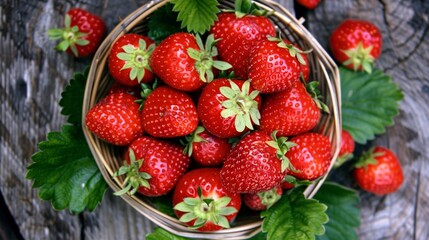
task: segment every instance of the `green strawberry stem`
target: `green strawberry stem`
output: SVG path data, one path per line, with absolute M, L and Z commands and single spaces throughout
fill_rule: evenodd
M 204 82 L 211 82 L 214 78 L 213 68 L 221 70 L 226 70 L 232 68 L 232 65 L 228 63 L 223 61 L 216 60 L 212 59 L 218 55 L 217 49 L 214 45 L 219 41 L 214 39 L 214 35 L 212 34 L 208 36 L 205 45 L 204 45 L 202 40 L 199 34 L 196 35 L 196 40 L 199 50 L 192 48 L 188 48 L 187 51 L 188 55 L 193 59 L 196 60 L 195 66 L 200 76 L 200 79 Z
M 373 47 L 374 46 L 370 46 L 366 48 L 363 45 L 361 41 L 357 46 L 356 48 L 345 50 L 343 50 L 344 54 L 348 56 L 350 58 L 342 63 L 345 66 L 352 64 L 354 70 L 356 71 L 361 67 L 365 72 L 370 73 L 372 72 L 372 66 L 375 60 L 375 59 L 371 54 Z
M 338 157 L 334 164 L 334 167 L 337 168 L 341 166 L 346 162 L 352 159 L 354 155 L 352 154 L 345 154 L 343 155 Z
M 271 134 L 272 140 L 265 143 L 276 150 L 277 157 L 281 160 L 281 171 L 283 172 L 288 168 L 293 171 L 297 171 L 296 170 L 290 162 L 290 161 L 285 155 L 290 148 L 297 145 L 295 143 L 287 141 L 288 137 L 283 137 L 277 138 L 276 133 L 277 135 L 277 131 L 272 131 L 274 132 Z
M 139 84 L 144 77 L 145 69 L 151 71 L 149 64 L 149 59 L 151 54 L 155 48 L 155 44 L 151 44 L 151 45 L 147 47 L 146 41 L 142 39 L 139 39 L 139 46 L 137 47 L 131 44 L 126 45 L 121 47 L 124 51 L 117 54 L 117 57 L 121 60 L 125 62 L 121 70 L 130 69 L 129 79 L 134 80 L 136 77 Z
M 139 110 L 141 111 L 143 109 L 144 103 L 148 96 L 157 88 L 158 84 L 158 80 L 156 77 L 151 87 L 148 83 L 142 83 L 140 84 L 142 91 L 141 89 L 140 95 L 141 99 L 136 100 L 135 102 L 140 104 Z
M 179 221 L 184 222 L 189 222 L 195 220 L 194 225 L 190 228 L 196 229 L 201 227 L 207 222 L 211 222 L 216 225 L 220 226 L 224 228 L 230 228 L 230 224 L 226 217 L 227 216 L 236 213 L 237 209 L 233 207 L 226 207 L 231 202 L 231 198 L 226 196 L 217 199 L 209 198 L 203 198 L 202 191 L 200 187 L 198 187 L 198 197 L 193 198 L 191 197 L 184 198 L 183 201 L 174 206 L 174 209 L 186 213 L 180 217 Z
M 384 154 L 383 152 L 379 152 L 375 153 L 374 151 L 374 147 L 372 147 L 372 148 L 362 154 L 357 161 L 354 166 L 357 168 L 361 168 L 362 166 L 365 170 L 369 164 L 377 164 L 376 156 L 377 157 L 385 155 Z
M 246 127 L 249 129 L 253 130 L 253 126 L 252 122 L 257 125 L 259 125 L 260 114 L 258 108 L 258 102 L 254 99 L 258 96 L 259 92 L 255 90 L 249 93 L 250 89 L 250 81 L 245 81 L 240 90 L 239 86 L 237 84 L 230 80 L 230 87 L 224 86 L 220 88 L 220 93 L 228 99 L 224 101 L 220 104 L 225 108 L 221 112 L 222 118 L 235 117 L 235 129 L 239 132 L 243 132 Z
M 78 51 L 75 45 L 82 46 L 89 45 L 89 41 L 84 38 L 89 34 L 80 32 L 78 26 L 71 26 L 71 20 L 70 15 L 66 14 L 64 23 L 65 27 L 64 29 L 57 28 L 48 30 L 48 35 L 50 38 L 50 40 L 56 40 L 61 39 L 60 43 L 55 48 L 60 51 L 65 51 L 70 48 L 73 54 L 78 58 Z
M 267 16 L 273 14 L 273 11 L 270 11 L 262 9 L 251 1 L 252 0 L 236 0 L 235 3 L 235 7 L 234 11 L 237 18 L 241 18 L 247 15 L 262 16 Z
M 184 151 L 183 149 L 183 154 L 188 155 L 189 157 L 192 155 L 193 147 L 193 143 L 200 142 L 205 142 L 206 140 L 199 135 L 200 133 L 204 132 L 205 128 L 201 126 L 198 126 L 195 131 L 191 134 L 185 137 L 185 142 L 186 140 Z
M 314 101 L 318 108 L 327 113 L 330 113 L 329 108 L 326 104 L 322 102 L 322 95 L 319 89 L 318 90 L 319 82 L 315 81 L 314 81 L 307 83 L 301 77 L 301 80 L 305 86 L 307 91 L 310 95 Z
M 276 45 L 281 48 L 287 49 L 292 57 L 296 58 L 300 64 L 305 65 L 306 65 L 306 61 L 304 59 L 302 55 L 305 54 L 312 52 L 312 49 L 307 50 L 305 51 L 300 49 L 296 47 L 291 43 L 287 43 L 280 37 L 282 36 L 277 37 L 269 36 L 268 34 L 267 39 L 270 41 L 279 43 Z
M 259 198 L 261 199 L 261 203 L 266 206 L 267 206 L 267 210 L 268 209 L 281 198 L 281 195 L 278 194 L 275 186 L 273 189 L 263 192 L 258 193 Z
M 136 160 L 136 158 L 133 150 L 131 148 L 129 153 L 130 163 L 124 160 L 124 166 L 120 167 L 118 171 L 114 173 L 114 177 L 117 177 L 126 174 L 126 179 L 125 177 L 123 184 L 126 186 L 121 190 L 113 193 L 118 196 L 128 193 L 130 195 L 135 194 L 141 186 L 148 188 L 150 188 L 150 185 L 148 181 L 152 177 L 148 173 L 144 172 L 140 172 L 139 170 L 143 163 L 143 159 Z
M 298 179 L 295 177 L 291 175 L 286 175 L 283 180 L 284 181 L 294 185 L 295 188 L 299 186 L 307 186 L 311 184 L 315 181 L 317 181 L 317 179 L 312 181 L 308 180 L 302 180 Z

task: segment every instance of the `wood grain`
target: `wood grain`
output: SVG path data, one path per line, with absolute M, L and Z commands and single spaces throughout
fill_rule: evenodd
M 428 18 L 429 2 L 391 0 L 391 1 L 323 1 L 316 11 L 310 12 L 307 17 L 309 29 L 323 46 L 327 47 L 329 35 L 344 18 L 354 18 L 368 20 L 379 27 L 383 36 L 383 47 L 381 57 L 376 61 L 376 66 L 386 72 L 403 90 L 405 97 L 400 106 L 400 114 L 395 120 L 395 125 L 388 128 L 387 133 L 377 138 L 375 143 L 392 149 L 397 155 L 404 169 L 405 179 L 403 186 L 398 192 L 384 197 L 378 197 L 361 191 L 361 217 L 362 221 L 359 233 L 361 239 L 428 239 L 429 233 L 426 222 L 429 215 L 428 197 L 429 165 L 429 157 L 428 146 L 429 132 L 427 127 L 427 115 L 429 111 L 429 84 L 427 64 L 429 60 L 428 27 Z
M 31 161 L 31 156 L 37 149 L 37 143 L 45 139 L 47 132 L 58 131 L 65 120 L 61 115 L 58 103 L 60 95 L 73 72 L 83 70 L 90 60 L 77 60 L 53 50 L 54 44 L 46 36 L 47 29 L 61 25 L 63 14 L 73 6 L 82 7 L 102 17 L 110 29 L 131 12 L 146 1 L 121 0 L 97 1 L 82 0 L 66 1 L 24 1 L 1 0 L 0 5 L 0 141 L 0 191 L 19 230 L 15 235 L 28 239 L 140 239 L 155 226 L 108 190 L 101 205 L 92 213 L 86 212 L 78 216 L 72 215 L 66 211 L 54 211 L 49 203 L 38 199 L 36 190 L 31 189 L 31 182 L 25 179 L 26 167 Z M 308 12 L 297 6 L 297 13 L 307 18 L 305 23 L 321 44 L 327 48 L 327 39 L 334 28 L 346 17 L 366 19 L 373 22 L 381 29 L 383 36 L 383 52 L 376 66 L 387 72 L 404 91 L 405 98 L 400 107 L 401 112 L 387 132 L 376 139 L 374 143 L 389 147 L 397 153 L 404 167 L 405 179 L 404 185 L 397 193 L 381 198 L 361 191 L 362 224 L 358 232 L 361 239 L 429 239 L 429 229 L 426 222 L 429 215 L 429 131 L 427 125 L 427 115 L 429 111 L 429 69 L 426 65 L 429 61 L 428 21 L 429 1 L 371 0 L 325 0 L 314 10 Z M 294 0 L 280 0 L 281 4 L 294 11 Z

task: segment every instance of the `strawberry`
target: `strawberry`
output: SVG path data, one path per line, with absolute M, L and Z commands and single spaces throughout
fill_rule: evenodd
M 310 10 L 311 10 L 317 7 L 320 2 L 320 0 L 296 0 L 297 3 L 301 5 Z
M 283 191 L 281 186 L 279 185 L 270 190 L 258 193 L 249 193 L 243 194 L 243 201 L 247 207 L 251 209 L 256 211 L 260 211 L 265 210 L 269 208 L 281 198 Z
M 262 11 L 249 1 L 245 0 L 243 1 L 236 1 L 236 13 L 220 13 L 218 17 L 210 31 L 214 35 L 216 39 L 220 39 L 217 45 L 220 58 L 230 63 L 233 67 L 237 78 L 248 79 L 247 70 L 247 61 L 249 57 L 252 46 L 260 40 L 266 38 L 267 35 L 275 36 L 276 34 L 275 27 L 267 17 L 260 15 L 267 15 L 267 12 Z
M 86 57 L 92 55 L 96 51 L 104 36 L 106 31 L 106 27 L 104 21 L 97 16 L 85 10 L 78 8 L 73 8 L 68 11 L 65 17 L 64 29 L 57 28 L 48 30 L 48 34 L 51 40 L 56 40 L 60 39 L 61 41 L 56 47 L 57 50 L 62 51 L 66 51 L 76 57 Z
M 149 58 L 155 47 L 154 41 L 145 36 L 131 33 L 130 34 L 126 34 L 117 39 L 110 50 L 108 64 L 110 74 L 113 78 L 113 79 L 122 84 L 130 86 L 137 86 L 140 82 L 146 83 L 153 80 L 154 76 L 149 66 Z
M 85 122 L 89 130 L 101 139 L 114 145 L 125 146 L 129 145 L 134 140 L 143 134 L 143 129 L 140 116 L 139 104 L 135 102 L 137 98 L 124 92 L 116 92 L 108 95 L 104 98 L 87 112 Z
M 230 138 L 242 135 L 246 130 L 251 129 L 252 131 L 254 124 L 259 125 L 260 114 L 258 109 L 261 103 L 261 99 L 258 92 L 253 90 L 248 81 L 222 79 L 217 79 L 205 86 L 200 96 L 198 103 L 198 114 L 202 124 L 209 133 L 221 138 Z
M 113 82 L 111 86 L 109 87 L 108 94 L 117 93 L 121 92 L 129 94 L 133 96 L 139 97 L 141 93 L 142 90 L 140 86 L 131 86 L 123 85 L 117 82 Z
M 217 42 L 211 34 L 204 45 L 199 35 L 195 36 L 189 33 L 177 33 L 171 35 L 162 41 L 154 50 L 150 58 L 150 65 L 154 73 L 167 84 L 176 89 L 184 91 L 194 91 L 202 87 L 205 83 L 213 80 L 214 76 L 213 69 L 226 70 L 231 68 L 231 64 L 213 59 L 217 56 L 217 50 L 215 46 Z
M 382 46 L 382 37 L 378 28 L 370 22 L 356 19 L 345 19 L 332 33 L 329 40 L 329 44 L 334 58 L 343 65 L 348 68 L 356 71 L 359 70 L 363 70 L 370 73 L 372 70 L 372 66 L 374 62 L 380 55 Z
M 167 194 L 175 185 L 179 179 L 186 171 L 190 163 L 190 158 L 183 154 L 180 146 L 172 143 L 167 142 L 147 136 L 143 136 L 134 140 L 128 148 L 125 157 L 124 165 L 113 175 L 116 177 L 122 175 L 126 175 L 123 189 L 114 194 L 121 195 L 127 193 L 131 195 L 138 192 L 146 196 L 159 196 Z
M 186 139 L 188 142 L 184 150 L 184 153 L 193 158 L 197 162 L 203 166 L 214 166 L 222 164 L 225 160 L 227 155 L 231 148 L 231 144 L 227 141 L 229 139 L 219 138 L 207 132 L 204 128 L 200 126 L 194 132 L 194 133 L 186 137 Z
M 312 82 L 306 85 L 306 86 L 299 81 L 293 83 L 292 87 L 290 89 L 267 96 L 261 109 L 261 118 L 260 129 L 269 133 L 275 130 L 278 130 L 278 136 L 292 136 L 307 132 L 314 128 L 318 123 L 321 113 L 319 108 L 323 108 L 325 111 L 329 111 L 325 105 L 319 101 L 320 92 L 317 88 L 319 82 Z
M 268 36 L 267 38 L 257 42 L 250 52 L 248 67 L 248 75 L 254 88 L 262 93 L 271 93 L 285 90 L 291 87 L 293 83 L 299 81 L 301 66 L 307 64 L 303 56 L 306 52 L 301 50 L 288 41 L 273 37 Z
M 389 194 L 397 191 L 402 184 L 404 178 L 401 165 L 396 156 L 392 151 L 384 147 L 376 146 L 365 153 L 360 157 L 353 172 L 353 176 L 357 183 L 363 190 L 379 195 Z
M 179 91 L 167 86 L 160 86 L 151 92 L 144 103 L 141 115 L 142 121 L 145 131 L 153 137 L 169 138 L 181 136 L 185 136 L 193 132 L 198 127 L 198 116 L 196 107 L 190 96 L 183 92 Z
M 335 163 L 336 168 L 337 167 L 341 165 L 345 162 L 353 158 L 353 153 L 355 148 L 355 144 L 354 140 L 350 134 L 350 133 L 343 129 L 342 128 L 341 137 L 341 142 L 339 154 L 337 159 Z
M 221 175 L 222 183 L 229 191 L 241 193 L 256 193 L 269 190 L 280 184 L 285 176 L 287 167 L 289 168 L 289 161 L 284 155 L 294 144 L 287 142 L 287 138 L 282 137 L 277 139 L 274 132 L 271 136 L 264 132 L 260 131 L 253 131 L 242 138 L 229 153 L 225 162 L 221 170 Z
M 188 172 L 180 179 L 175 188 L 172 201 L 174 207 L 174 211 L 180 222 L 184 222 L 189 226 L 200 231 L 213 231 L 226 228 L 230 228 L 230 224 L 235 218 L 241 207 L 242 200 L 240 194 L 229 192 L 223 187 L 220 178 L 220 169 L 216 168 L 200 168 Z
M 297 144 L 289 149 L 291 150 L 286 152 L 285 156 L 289 159 L 290 163 L 293 167 L 287 173 L 299 179 L 304 180 L 313 180 L 318 178 L 324 175 L 327 171 L 330 165 L 332 155 L 331 152 L 331 144 L 329 139 L 325 136 L 321 134 L 317 133 L 304 133 L 304 134 L 291 138 L 290 142 Z

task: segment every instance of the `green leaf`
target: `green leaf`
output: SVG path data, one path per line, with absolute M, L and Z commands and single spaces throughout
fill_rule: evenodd
M 354 190 L 332 182 L 325 182 L 314 197 L 316 199 L 328 206 L 327 213 L 329 217 L 329 221 L 325 226 L 326 231 L 325 235 L 316 237 L 320 240 L 335 240 L 339 239 L 356 240 L 358 239 L 357 230 L 360 224 L 360 211 L 358 205 L 360 200 L 358 193 Z
M 267 233 L 261 232 L 259 232 L 259 233 L 248 239 L 249 240 L 266 240 L 267 238 Z
M 147 235 L 146 236 L 146 240 L 188 240 L 188 238 L 178 236 L 171 233 L 159 227 L 154 228 L 154 232 Z
M 175 213 L 174 212 L 172 204 L 171 197 L 165 196 L 162 196 L 158 197 L 153 197 L 150 199 L 151 203 L 155 206 L 156 209 L 165 214 L 172 217 L 176 217 Z
M 324 225 L 329 219 L 325 212 L 328 207 L 314 199 L 306 199 L 301 191 L 293 190 L 290 194 L 282 196 L 280 200 L 270 208 L 261 213 L 261 217 L 263 218 L 262 231 L 268 233 L 267 239 L 294 239 L 298 240 L 315 239 L 315 235 L 323 235 L 325 231 Z
M 203 34 L 205 32 L 213 25 L 215 20 L 217 20 L 217 13 L 221 10 L 217 7 L 219 4 L 217 0 L 170 0 L 170 2 L 174 4 L 173 11 L 178 12 L 177 20 L 181 22 L 181 27 L 186 28 L 188 32 L 191 32 Z
M 168 2 L 167 4 L 153 12 L 150 16 L 148 22 L 148 26 L 149 30 L 147 35 L 157 43 L 159 43 L 164 39 L 170 35 L 179 32 L 183 31 L 180 22 L 177 21 L 178 14 L 172 11 L 174 5 Z
M 361 144 L 365 144 L 369 140 L 374 139 L 376 134 L 381 134 L 385 132 L 387 127 L 394 124 L 393 118 L 399 114 L 399 103 L 403 98 L 403 93 L 396 83 L 392 82 L 391 77 L 386 75 L 380 70 L 374 69 L 371 74 L 364 72 L 356 72 L 340 66 L 340 71 L 342 98 L 342 120 L 343 128 L 349 132 L 355 141 Z
M 82 121 L 82 108 L 84 96 L 86 81 L 88 76 L 89 66 L 81 73 L 75 73 L 73 77 L 68 84 L 63 92 L 62 91 L 61 98 L 58 104 L 62 107 L 61 114 L 68 117 L 67 122 L 73 124 L 80 125 Z
M 101 174 L 88 146 L 80 126 L 64 125 L 61 132 L 52 132 L 47 134 L 47 140 L 39 143 L 39 151 L 32 156 L 33 163 L 28 166 L 26 178 L 33 180 L 33 188 L 39 188 L 39 197 L 44 200 L 51 201 L 53 208 L 57 210 L 62 210 L 67 208 L 74 214 L 79 213 L 87 209 L 90 211 L 94 210 L 101 201 L 106 190 L 107 186 Z

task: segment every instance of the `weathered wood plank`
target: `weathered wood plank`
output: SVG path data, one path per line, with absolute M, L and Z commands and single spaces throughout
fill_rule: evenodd
M 383 48 L 381 56 L 377 62 L 377 67 L 386 71 L 401 88 L 404 92 L 405 98 L 400 106 L 401 112 L 397 118 L 394 126 L 388 128 L 387 133 L 377 138 L 375 143 L 392 149 L 398 156 L 404 168 L 405 180 L 402 188 L 396 193 L 383 197 L 377 197 L 371 194 L 361 192 L 361 214 L 362 224 L 359 230 L 359 234 L 362 239 L 428 239 L 429 233 L 425 219 L 429 214 L 428 200 L 429 162 L 428 144 L 429 134 L 427 127 L 427 119 L 429 95 L 429 84 L 427 63 L 429 59 L 428 53 L 429 49 L 427 32 L 429 27 L 427 14 L 429 9 L 429 2 L 403 1 L 398 0 L 386 1 L 374 1 L 322 1 L 321 5 L 314 11 L 309 13 L 308 18 L 309 29 L 323 45 L 327 47 L 329 35 L 342 20 L 349 17 L 369 20 L 379 27 L 383 36 Z

